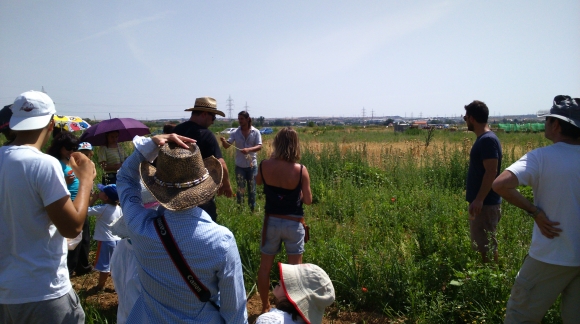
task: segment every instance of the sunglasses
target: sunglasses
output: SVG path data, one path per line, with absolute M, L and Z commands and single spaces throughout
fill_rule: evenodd
M 216 114 L 209 113 L 212 117 L 212 121 L 215 121 L 216 119 Z
M 70 151 L 77 151 L 77 148 L 79 147 L 75 146 L 65 146 L 65 148 L 64 146 L 65 150 Z

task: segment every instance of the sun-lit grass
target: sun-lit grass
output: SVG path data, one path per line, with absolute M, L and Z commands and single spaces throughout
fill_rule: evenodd
M 470 248 L 468 220 L 464 189 L 470 148 L 475 138 L 474 133 L 437 131 L 429 146 L 425 149 L 425 133 L 397 134 L 383 127 L 371 128 L 306 128 L 298 129 L 302 146 L 302 162 L 310 172 L 314 204 L 306 207 L 306 219 L 311 229 L 311 241 L 307 243 L 303 261 L 320 265 L 332 278 L 336 291 L 336 305 L 343 309 L 372 311 L 403 319 L 409 323 L 496 323 L 502 321 L 511 287 L 531 241 L 532 220 L 518 209 L 504 202 L 498 232 L 500 260 L 498 265 L 481 263 L 479 255 Z M 234 200 L 218 196 L 219 223 L 230 228 L 235 235 L 244 269 L 245 282 L 248 293 L 254 293 L 260 258 L 259 250 L 264 198 L 259 186 L 256 211 L 252 214 L 246 205 L 238 206 Z M 503 169 L 531 149 L 549 144 L 542 134 L 525 133 L 515 134 L 498 133 L 504 152 Z M 84 305 L 94 324 L 107 321 L 95 306 Z M 264 148 L 259 154 L 259 161 L 271 154 L 272 135 L 263 136 Z M 548 313 L 543 323 L 560 323 L 557 304 Z M 233 180 L 234 150 L 222 150 Z M 275 266 L 270 277 L 277 281 L 277 271 Z M 276 260 L 284 262 L 286 258 L 283 252 Z

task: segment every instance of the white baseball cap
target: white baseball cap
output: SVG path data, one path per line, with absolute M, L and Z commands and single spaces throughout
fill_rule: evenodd
M 16 98 L 11 108 L 13 113 L 10 120 L 9 126 L 12 130 L 19 131 L 41 129 L 48 125 L 52 117 L 56 112 L 53 100 L 45 93 L 38 91 L 31 90 L 23 93 Z

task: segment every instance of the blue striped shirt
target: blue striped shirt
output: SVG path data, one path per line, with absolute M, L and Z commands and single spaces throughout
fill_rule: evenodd
M 126 323 L 247 323 L 246 299 L 241 261 L 234 236 L 228 229 L 213 222 L 208 214 L 198 207 L 180 211 L 165 211 L 165 218 L 179 248 L 191 269 L 209 290 L 213 301 L 220 305 L 219 311 L 209 303 L 202 303 L 186 284 L 160 241 L 152 220 L 157 217 L 157 211 L 145 209 L 142 205 L 139 166 L 141 162 L 154 160 L 158 153 L 158 149 L 151 139 L 137 136 L 133 140 L 136 150 L 124 163 L 117 176 L 117 186 L 125 219 L 139 266 L 138 272 L 142 287 L 142 292 L 129 315 Z

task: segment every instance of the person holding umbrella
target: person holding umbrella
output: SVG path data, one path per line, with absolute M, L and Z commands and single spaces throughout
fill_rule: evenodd
M 124 151 L 120 146 L 118 142 L 119 135 L 119 131 L 111 131 L 106 134 L 106 141 L 105 145 L 99 147 L 97 153 L 99 164 L 105 172 L 102 179 L 102 185 L 115 184 L 116 182 L 116 175 L 122 164 L 127 157 L 126 153 Z
M 111 118 L 113 119 L 104 120 L 90 127 L 80 137 L 80 142 L 87 142 L 94 146 L 99 147 L 97 153 L 99 163 L 105 172 L 102 179 L 102 185 L 116 184 L 116 174 L 124 161 L 128 156 L 118 143 L 132 140 L 134 136 L 139 135 L 141 136 L 151 134 L 149 128 L 139 121 L 132 118 Z

